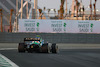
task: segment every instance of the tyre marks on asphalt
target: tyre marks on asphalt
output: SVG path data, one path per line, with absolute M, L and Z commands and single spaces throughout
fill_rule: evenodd
M 1 51 L 2 53 L 3 54 L 11 59 L 13 60 L 11 61 L 13 61 L 21 67 L 28 67 L 30 65 L 33 67 L 33 66 L 36 67 L 41 67 L 39 66 L 44 67 L 48 67 L 46 66 L 51 67 L 100 67 L 100 60 L 99 62 L 100 58 L 100 53 L 98 51 L 100 50 L 95 51 L 95 52 L 87 50 L 75 50 L 77 51 L 73 50 L 64 50 L 62 51 L 61 49 L 60 53 L 56 54 L 53 54 L 49 53 L 51 54 L 39 53 L 17 53 L 17 50 L 10 50 L 6 51 Z M 15 58 L 12 58 L 13 57 Z M 19 59 L 20 58 L 22 59 Z
M 91 53 L 90 56 L 88 53 L 88 56 L 86 52 L 85 54 L 83 53 L 75 53 L 77 54 L 73 54 L 67 55 L 68 54 L 64 55 L 51 55 L 48 57 L 55 61 L 62 63 L 66 63 L 66 65 L 68 65 L 72 66 L 75 65 L 79 67 L 98 67 L 100 64 L 99 59 L 100 61 L 100 55 L 98 60 L 95 56 L 96 55 L 92 56 L 91 57 Z M 83 56 L 83 54 L 84 54 L 84 55 Z M 71 63 L 72 64 L 70 64 L 70 63 Z
M 81 53 L 77 56 L 74 57 L 84 61 L 87 61 L 88 65 L 92 67 L 96 67 L 100 66 L 100 54 L 98 53 Z
M 73 66 L 80 67 L 86 67 L 85 63 L 84 65 L 83 62 L 80 60 L 76 59 L 72 56 L 59 55 L 54 56 L 56 55 L 50 55 L 50 58 L 53 60 L 63 64 L 66 64 L 66 66 L 75 67 Z

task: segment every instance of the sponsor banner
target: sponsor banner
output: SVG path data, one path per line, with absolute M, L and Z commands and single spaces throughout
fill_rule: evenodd
M 19 22 L 19 32 L 31 32 L 36 33 L 34 32 L 41 33 L 100 33 L 100 21 L 96 21 L 84 20 L 85 21 L 79 20 L 45 20 L 31 19 L 20 19 Z

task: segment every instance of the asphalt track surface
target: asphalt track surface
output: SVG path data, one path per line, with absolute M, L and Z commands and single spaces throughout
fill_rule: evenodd
M 65 47 L 65 45 L 63 45 L 64 47 L 63 47 L 64 49 L 61 49 L 62 47 L 60 46 L 60 52 L 58 54 L 52 54 L 52 53 L 48 54 L 47 53 L 28 53 L 26 52 L 26 53 L 18 53 L 17 49 L 10 49 L 10 50 L 0 50 L 0 53 L 5 56 L 20 67 L 100 67 L 100 48 L 98 48 L 99 47 L 99 45 L 96 46 L 95 44 L 95 48 L 93 48 L 94 47 L 92 43 L 91 48 L 88 47 L 88 48 L 85 48 L 86 47 L 86 45 L 85 46 L 83 46 L 84 48 L 81 47 L 80 49 L 79 47 L 83 45 L 80 44 L 80 46 L 78 45 L 75 46 L 75 44 L 74 45 L 72 44 L 71 46 L 68 45 L 66 45 L 67 47 Z M 71 48 L 69 49 L 68 46 Z M 90 45 L 87 45 L 87 46 L 90 46 Z M 71 46 L 74 46 L 73 48 Z M 11 46 L 9 46 L 11 48 Z M 15 47 L 15 46 L 12 46 Z M 3 47 L 3 46 L 1 45 Z M 8 47 L 8 46 L 7 46 Z M 76 49 L 75 49 L 76 48 Z
M 38 53 L 18 53 L 17 50 L 1 50 L 0 53 L 2 54 L 18 65 L 20 67 L 100 67 L 100 50 L 98 49 L 84 49 L 86 50 L 82 49 L 62 49 L 59 54 L 54 54 Z

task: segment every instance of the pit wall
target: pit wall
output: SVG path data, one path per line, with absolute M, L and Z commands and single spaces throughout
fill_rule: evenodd
M 34 37 L 33 38 L 37 35 L 39 35 L 43 38 L 45 42 L 58 43 L 96 43 L 94 44 L 100 43 L 100 34 L 77 34 L 73 33 L 75 34 L 71 33 L 0 33 L 0 43 L 16 43 L 23 42 L 23 39 L 27 37 L 32 37 L 30 38 Z

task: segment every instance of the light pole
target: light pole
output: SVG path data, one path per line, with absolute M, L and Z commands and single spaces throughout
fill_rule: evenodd
M 78 21 L 78 9 L 80 5 L 81 4 L 77 1 L 79 0 L 75 0 L 76 2 L 76 6 L 77 14 L 76 12 L 77 15 L 76 16 Z
M 65 15 L 67 15 L 67 0 L 66 1 L 66 6 Z
M 16 16 L 18 12 L 18 0 L 16 0 Z
M 90 14 L 91 12 L 90 17 L 92 21 L 92 0 L 90 0 Z
M 93 4 L 94 8 L 94 15 L 96 21 L 96 4 L 97 0 L 95 0 L 95 3 Z
M 74 17 L 75 12 L 74 5 L 75 7 L 74 1 L 75 0 L 72 0 L 71 12 L 71 17 Z
M 18 15 L 17 17 L 18 11 L 18 0 L 16 0 L 16 31 L 18 31 Z
M 23 0 L 21 0 L 21 20 L 23 16 Z
M 26 14 L 28 20 L 28 2 L 27 0 L 26 9 Z
M 34 4 L 35 14 L 35 18 L 37 18 L 37 8 L 38 0 L 34 0 Z

